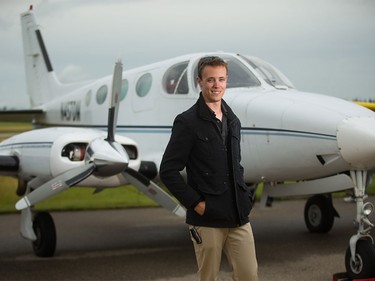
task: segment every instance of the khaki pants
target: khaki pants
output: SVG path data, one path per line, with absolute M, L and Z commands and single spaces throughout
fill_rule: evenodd
M 232 228 L 215 228 L 195 226 L 195 227 L 202 240 L 202 244 L 199 244 L 191 237 L 194 244 L 195 251 L 198 267 L 198 276 L 200 281 L 218 281 L 222 254 L 224 252 L 233 271 L 232 278 L 233 281 L 258 281 L 257 271 L 258 267 L 256 257 L 254 240 L 250 222 L 240 227 Z

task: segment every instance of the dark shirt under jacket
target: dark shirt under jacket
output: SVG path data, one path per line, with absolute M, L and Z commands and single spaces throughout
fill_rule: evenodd
M 228 144 L 226 143 L 228 131 L 227 126 L 227 111 L 224 105 L 224 104 L 221 105 L 223 114 L 222 116 L 222 120 L 216 118 L 216 116 L 215 112 L 210 109 L 209 109 L 215 122 L 216 122 L 218 128 L 221 134 L 223 142 L 224 145 Z
M 171 192 L 187 209 L 186 222 L 192 225 L 214 227 L 236 227 L 249 221 L 248 216 L 252 207 L 252 195 L 243 178 L 243 168 L 240 164 L 240 131 L 241 125 L 239 120 L 227 104 L 222 99 L 223 111 L 223 126 L 226 120 L 226 127 L 219 128 L 216 119 L 200 94 L 198 101 L 191 108 L 177 116 L 174 121 L 171 137 L 164 154 L 160 168 L 160 178 Z M 201 216 L 195 212 L 194 207 L 201 201 L 206 201 L 205 214 Z M 186 183 L 180 173 L 186 166 L 187 180 Z M 222 130 L 226 136 L 226 141 L 223 141 Z

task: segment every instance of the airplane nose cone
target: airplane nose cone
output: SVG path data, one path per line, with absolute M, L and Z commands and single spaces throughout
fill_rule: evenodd
M 342 121 L 337 128 L 337 140 L 340 152 L 344 160 L 350 164 L 355 170 L 367 170 L 375 167 L 375 118 L 367 117 L 352 117 Z
M 115 175 L 121 172 L 127 168 L 129 163 L 129 158 L 124 148 L 120 145 L 116 143 L 109 143 L 108 141 L 100 139 L 96 139 L 90 143 L 90 147 L 88 153 L 90 157 L 90 161 L 93 161 L 96 165 L 96 171 L 93 173 L 98 176 L 110 176 Z

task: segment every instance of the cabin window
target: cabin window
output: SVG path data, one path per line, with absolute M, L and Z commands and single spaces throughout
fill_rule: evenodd
M 174 65 L 169 68 L 165 73 L 162 80 L 164 90 L 169 94 L 186 94 L 189 92 L 187 74 L 187 67 L 189 62 L 185 61 Z
M 252 57 L 242 56 L 258 73 L 268 84 L 277 88 L 278 87 L 294 88 L 294 86 L 289 80 L 286 76 L 273 66 L 270 64 L 258 58 Z
M 227 88 L 240 88 L 259 87 L 261 84 L 254 74 L 252 73 L 248 67 L 247 67 L 236 58 L 227 56 L 221 57 L 227 62 L 228 66 L 228 75 Z M 194 77 L 198 76 L 197 64 L 194 70 Z M 198 86 L 197 80 L 195 81 L 196 88 Z
M 128 91 L 129 85 L 128 81 L 127 79 L 123 79 L 122 82 L 120 94 L 120 101 L 124 100 L 124 99 L 126 96 Z
M 145 73 L 147 74 L 143 74 L 138 80 L 136 84 L 136 93 L 139 97 L 143 97 L 147 95 L 149 92 L 151 88 L 152 82 L 152 75 L 149 73 Z
M 100 87 L 97 91 L 96 95 L 96 99 L 97 103 L 101 105 L 102 104 L 105 102 L 108 92 L 108 88 L 107 85 L 104 85 Z

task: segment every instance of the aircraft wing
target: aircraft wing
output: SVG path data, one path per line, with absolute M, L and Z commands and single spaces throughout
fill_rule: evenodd
M 358 102 L 356 101 L 355 103 L 365 107 L 373 111 L 375 111 L 375 103 L 371 102 Z
M 0 113 L 0 121 L 3 122 L 31 122 L 34 116 L 39 115 L 43 115 L 44 111 L 40 109 L 26 109 L 24 110 L 1 110 Z

